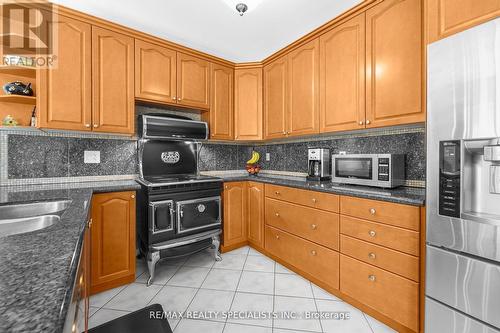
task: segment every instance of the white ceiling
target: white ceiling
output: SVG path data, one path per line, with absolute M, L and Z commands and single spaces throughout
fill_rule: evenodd
M 71 0 L 51 0 L 56 3 L 102 18 L 223 58 L 235 62 L 261 61 L 268 56 L 361 2 L 363 0 L 241 0 L 249 6 L 248 12 L 240 18 L 233 6 L 240 0 Z

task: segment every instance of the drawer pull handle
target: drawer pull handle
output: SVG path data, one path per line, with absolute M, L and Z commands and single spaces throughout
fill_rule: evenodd
M 376 236 L 376 232 L 372 230 L 371 230 L 368 232 L 369 236 L 374 237 Z
M 375 275 L 369 275 L 368 278 L 370 281 L 374 282 L 376 279 Z
M 280 215 L 277 211 L 275 214 L 276 217 L 279 217 Z
M 317 252 L 314 250 L 312 250 L 311 253 L 313 256 L 316 256 Z
M 279 191 L 275 191 L 276 196 L 277 195 L 280 195 L 280 192 Z
M 375 259 L 376 258 L 376 254 L 372 252 L 371 251 L 368 255 L 369 258 L 371 259 Z
M 279 235 L 274 236 L 277 238 L 275 239 L 279 239 L 280 238 Z
M 131 195 L 131 198 L 134 199 L 135 197 L 135 195 Z
M 376 213 L 376 210 L 373 208 L 370 209 L 370 214 L 373 215 L 377 214 Z
M 317 225 L 316 224 L 312 224 L 311 227 L 311 229 L 316 230 L 317 229 Z
M 313 203 L 316 203 L 317 201 L 317 199 L 316 198 L 312 198 Z

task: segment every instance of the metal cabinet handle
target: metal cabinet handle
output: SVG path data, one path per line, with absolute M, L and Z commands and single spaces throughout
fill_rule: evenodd
M 85 124 L 86 129 L 87 128 L 90 128 L 90 124 Z
M 178 99 L 174 96 L 172 98 L 172 100 L 176 101 L 174 100 Z
M 93 222 L 92 217 L 88 222 L 88 227 L 91 228 Z
M 374 237 L 376 236 L 376 232 L 372 230 L 371 230 L 368 232 L 369 236 Z
M 228 186 L 226 185 L 223 187 L 226 189 L 228 189 Z
M 275 239 L 279 239 L 280 238 L 279 235 L 274 236 L 277 238 Z
M 359 121 L 359 125 L 363 125 L 364 123 L 364 121 Z
M 177 101 L 181 101 L 181 97 L 180 99 L 178 96 Z
M 280 192 L 279 191 L 275 191 L 276 196 L 277 195 L 280 195 Z
M 368 255 L 369 258 L 371 259 L 375 259 L 376 258 L 376 254 L 372 252 L 371 251 Z
M 366 124 L 369 125 L 371 123 L 370 120 L 366 120 Z
M 311 229 L 316 230 L 317 229 L 317 225 L 316 224 L 312 224 L 311 227 Z
M 369 210 L 371 215 L 375 215 L 376 211 L 376 209 L 372 208 Z
M 315 203 L 317 202 L 317 199 L 316 198 L 312 198 L 312 202 Z
M 132 194 L 131 197 L 133 200 L 135 197 L 135 195 Z
M 94 124 L 93 127 L 96 128 L 100 125 L 97 124 Z
M 312 250 L 311 253 L 311 255 L 316 256 L 317 252 L 314 250 Z
M 280 215 L 277 211 L 275 214 L 276 217 L 280 217 Z
M 371 274 L 371 275 L 368 276 L 368 279 L 373 282 L 376 280 L 376 276 Z

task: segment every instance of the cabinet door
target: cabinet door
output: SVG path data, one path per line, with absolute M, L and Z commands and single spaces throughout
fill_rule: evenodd
M 210 71 L 210 66 L 209 62 L 201 59 L 178 52 L 177 55 L 177 99 L 178 103 L 186 106 L 209 109 Z
M 246 202 L 246 182 L 233 182 L 224 184 L 223 203 L 224 207 L 223 226 L 223 243 L 224 247 L 227 247 L 247 241 Z
M 365 114 L 365 17 L 364 13 L 340 25 L 320 37 L 320 133 L 364 128 Z
M 60 15 L 56 15 L 57 20 L 47 23 L 53 26 L 53 31 L 57 31 L 59 44 L 63 46 L 58 48 L 57 57 L 57 67 L 50 69 L 43 69 L 39 71 L 38 111 L 39 117 L 39 127 L 47 128 L 86 131 L 91 130 L 92 117 L 91 74 L 91 25 Z
M 287 93 L 286 89 L 287 75 L 287 65 L 286 56 L 274 61 L 264 67 L 264 117 L 265 139 L 278 138 L 285 137 L 287 134 L 287 126 L 286 122 L 287 114 Z
M 92 29 L 92 57 L 93 79 L 93 131 L 133 134 L 135 129 L 134 126 L 134 39 L 125 35 L 108 30 L 93 26 Z
M 234 100 L 235 104 L 234 110 L 235 118 L 235 140 L 262 140 L 262 68 L 252 68 L 250 69 L 239 69 L 235 70 L 235 96 Z
M 211 78 L 212 82 L 211 87 L 210 129 L 210 138 L 212 139 L 233 140 L 233 85 L 234 73 L 233 69 L 223 66 L 215 64 L 211 64 Z
M 427 5 L 428 42 L 430 43 L 484 22 L 500 16 L 500 0 L 428 0 Z
M 288 135 L 301 135 L 319 133 L 319 39 L 316 39 L 291 52 L 288 56 L 288 81 L 287 85 L 288 91 L 287 95 L 288 119 Z
M 248 233 L 248 240 L 255 245 L 262 248 L 264 247 L 264 184 L 260 183 L 252 182 L 248 182 L 247 187 L 247 211 Z
M 168 103 L 176 103 L 176 51 L 136 39 L 135 42 L 135 97 L 137 98 Z
M 425 121 L 425 111 L 422 101 L 422 34 L 421 11 L 422 0 L 386 0 L 366 11 L 366 99 L 366 121 L 367 127 L 377 127 Z
M 135 281 L 135 259 L 136 243 L 135 224 L 136 211 L 135 192 L 122 192 L 95 194 L 92 199 L 92 203 L 91 214 L 92 218 L 91 233 L 91 293 L 93 294 L 125 284 Z

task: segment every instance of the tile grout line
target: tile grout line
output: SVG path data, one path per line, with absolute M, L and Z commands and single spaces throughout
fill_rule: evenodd
M 360 312 L 362 313 L 364 320 L 365 318 L 365 321 L 370 329 L 372 333 L 376 333 L 375 332 L 371 325 L 369 320 L 367 319 L 366 314 L 362 311 Z
M 312 282 L 308 281 L 311 289 L 311 291 L 313 298 L 316 309 L 317 314 L 319 315 L 320 313 L 319 309 L 314 292 L 314 290 L 312 286 Z M 321 330 L 323 332 L 325 332 L 321 319 L 321 317 L 319 317 L 319 321 Z
M 229 309 L 230 312 L 234 303 L 234 300 L 238 291 L 239 284 L 240 284 L 246 262 L 248 258 L 249 254 L 249 246 L 248 248 L 243 266 L 240 272 L 240 276 L 237 283 L 236 288 Z M 224 332 L 226 328 L 228 322 L 228 318 L 226 318 L 222 332 Z
M 273 282 L 274 280 L 273 287 L 273 305 L 272 309 L 273 313 L 272 324 L 272 331 L 274 331 L 275 325 L 275 320 L 274 316 L 275 308 L 276 287 L 276 267 L 277 263 L 275 260 L 274 265 Z

